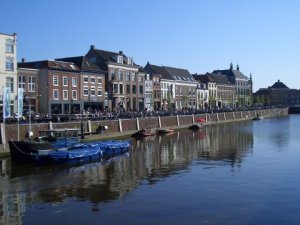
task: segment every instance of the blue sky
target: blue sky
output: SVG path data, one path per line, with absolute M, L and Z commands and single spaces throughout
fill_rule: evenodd
M 188 69 L 190 73 L 202 73 L 211 72 L 216 69 L 228 69 L 231 61 L 235 66 L 239 64 L 241 72 L 248 76 L 252 73 L 255 91 L 262 87 L 267 87 L 279 80 L 291 88 L 300 89 L 300 1 L 294 0 L 246 0 L 242 1 L 234 0 L 131 0 L 124 1 L 118 0 L 55 0 L 49 1 L 37 0 L 1 1 L 0 28 L 0 33 L 18 33 L 18 59 L 25 58 L 29 61 L 84 55 L 93 43 L 96 48 L 111 51 L 117 51 L 121 50 L 128 56 L 133 57 L 136 63 L 144 66 L 148 61 L 152 64 Z

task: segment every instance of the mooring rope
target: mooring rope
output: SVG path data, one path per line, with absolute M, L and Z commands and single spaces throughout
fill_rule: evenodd
M 31 155 L 31 153 L 28 153 L 23 151 L 16 145 L 12 139 L 11 140 L 11 141 L 16 149 L 22 153 L 27 155 Z

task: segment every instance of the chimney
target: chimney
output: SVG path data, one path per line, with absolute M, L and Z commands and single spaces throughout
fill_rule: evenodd
M 123 51 L 119 51 L 119 54 L 122 55 L 123 55 Z
M 95 50 L 95 45 L 91 45 L 90 48 L 91 50 Z
M 237 65 L 236 69 L 239 71 L 239 65 Z
M 26 61 L 25 57 L 24 59 L 23 57 L 21 60 L 22 63 L 25 63 Z

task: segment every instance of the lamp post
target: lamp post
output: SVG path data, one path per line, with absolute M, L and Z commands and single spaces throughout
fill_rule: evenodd
M 29 140 L 31 140 L 31 138 L 33 135 L 31 121 L 31 99 L 35 99 L 41 96 L 42 95 L 37 95 L 33 97 L 26 96 L 25 98 L 29 101 L 29 122 L 28 120 L 29 124 L 28 135 Z

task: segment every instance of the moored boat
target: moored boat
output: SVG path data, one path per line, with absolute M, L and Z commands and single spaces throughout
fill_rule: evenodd
M 194 130 L 198 130 L 204 126 L 201 124 L 193 124 L 189 126 L 189 129 Z
M 257 115 L 252 119 L 255 120 L 260 120 L 264 119 L 264 117 L 259 115 Z
M 9 142 L 10 155 L 13 162 L 25 163 L 34 162 L 37 156 L 45 156 L 51 151 L 64 148 L 70 148 L 78 143 L 78 129 L 53 129 L 49 130 L 39 131 L 39 136 L 32 140 L 17 141 L 11 140 Z
M 151 130 L 152 129 L 144 129 L 140 130 L 134 133 L 133 136 L 134 137 L 144 137 L 156 135 L 156 132 Z
M 161 128 L 157 129 L 157 131 L 158 134 L 164 134 L 171 133 L 175 130 L 172 128 Z
M 40 164 L 57 163 L 65 162 L 74 160 L 95 159 L 106 159 L 129 151 L 130 142 L 126 141 L 102 141 L 90 143 L 79 143 L 77 130 L 73 129 L 61 129 L 59 130 L 51 130 L 40 132 L 40 136 L 31 141 L 11 141 L 9 142 L 11 158 L 13 162 L 26 163 L 36 163 Z

